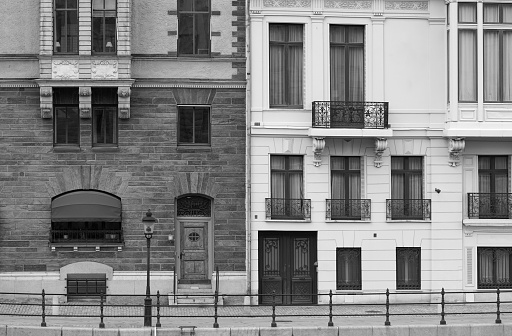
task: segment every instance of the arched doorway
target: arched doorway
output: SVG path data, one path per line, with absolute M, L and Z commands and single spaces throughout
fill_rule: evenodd
M 179 283 L 185 284 L 204 283 L 210 283 L 213 266 L 213 236 L 212 213 L 212 200 L 206 196 L 200 195 L 187 195 L 178 198 L 176 204 L 176 228 L 177 232 L 176 247 L 176 265 Z

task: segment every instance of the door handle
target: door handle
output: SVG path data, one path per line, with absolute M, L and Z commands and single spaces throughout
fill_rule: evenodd
M 185 254 L 184 250 L 183 252 L 182 250 L 180 253 L 180 258 L 182 258 Z

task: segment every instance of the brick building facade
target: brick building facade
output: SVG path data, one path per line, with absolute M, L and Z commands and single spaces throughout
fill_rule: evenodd
M 185 283 L 210 283 L 215 269 L 219 269 L 221 291 L 245 293 L 246 210 L 245 193 L 246 114 L 245 109 L 245 6 L 243 1 L 142 1 L 40 0 L 36 7 L 31 0 L 21 0 L 14 7 L 7 2 L 0 3 L 3 33 L 0 39 L 0 128 L 2 142 L 0 177 L 0 285 L 3 291 L 36 292 L 44 288 L 47 292 L 66 294 L 66 279 L 69 274 L 86 276 L 104 273 L 109 293 L 144 293 L 147 247 L 141 220 L 149 208 L 158 221 L 151 242 L 152 290 L 167 294 L 173 290 L 173 276 Z

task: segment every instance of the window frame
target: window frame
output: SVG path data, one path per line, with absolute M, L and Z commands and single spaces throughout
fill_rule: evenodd
M 118 111 L 117 92 L 117 88 L 109 88 L 113 94 L 111 98 L 115 98 L 116 101 L 108 102 L 99 102 L 95 101 L 95 96 L 99 93 L 98 90 L 106 89 L 105 88 L 98 88 L 92 88 L 92 100 L 93 100 L 91 105 L 92 109 L 92 135 L 91 139 L 93 147 L 117 147 L 119 139 L 118 128 Z M 113 126 L 112 134 L 113 142 L 97 142 L 97 114 L 96 112 L 101 109 L 106 111 L 113 112 L 112 121 L 112 128 Z M 106 127 L 104 127 L 104 134 L 103 136 L 106 140 L 107 136 L 106 131 L 108 131 Z M 103 124 L 107 123 L 106 122 L 106 118 L 103 118 Z
M 53 147 L 80 147 L 80 132 L 81 124 L 80 120 L 79 101 L 79 97 L 78 88 L 53 88 L 54 92 L 53 97 L 54 97 L 53 106 L 53 133 L 54 131 L 53 140 Z M 68 109 L 73 109 L 76 114 L 75 120 L 77 129 L 77 142 L 69 142 L 68 138 L 70 133 L 69 128 L 69 119 L 72 119 L 67 117 L 68 113 Z M 60 131 L 58 114 L 57 113 L 58 109 L 65 109 L 66 113 L 65 132 L 66 142 L 58 142 L 59 131 Z M 75 99 L 76 102 L 73 101 L 69 102 L 60 102 L 55 100 L 59 96 L 56 91 L 59 90 L 67 90 L 71 91 L 71 89 L 76 91 L 71 99 Z
M 207 0 L 208 4 L 208 10 L 206 11 L 195 10 L 196 0 L 184 0 L 187 1 L 191 1 L 193 9 L 191 10 L 184 10 L 180 9 L 180 0 L 178 0 L 177 3 L 178 36 L 177 39 L 177 57 L 211 57 L 212 50 L 211 37 L 212 30 L 211 23 L 211 13 L 212 9 L 211 4 L 211 0 Z M 192 53 L 185 53 L 182 51 L 183 47 L 181 45 L 181 39 L 183 39 L 180 34 L 180 27 L 183 23 L 182 15 L 192 15 L 193 24 L 192 25 Z M 197 39 L 196 35 L 196 21 L 200 16 L 204 16 L 208 18 L 208 22 L 205 24 L 208 28 L 208 32 L 205 37 L 208 42 L 208 49 L 206 54 L 199 53 L 199 47 L 196 53 L 196 49 Z
M 284 199 L 291 199 L 291 187 L 292 183 L 290 180 L 290 175 L 300 173 L 301 181 L 300 185 L 301 195 L 301 199 L 304 199 L 304 155 L 287 155 L 272 154 L 270 157 L 270 163 L 272 161 L 272 158 L 281 157 L 285 159 L 285 169 L 278 169 L 272 168 L 272 163 L 271 163 L 270 168 L 271 178 L 271 192 L 273 188 L 272 186 L 272 182 L 274 174 L 278 172 L 284 174 L 284 180 L 283 184 L 285 185 L 285 195 Z M 302 162 L 301 167 L 303 169 L 290 169 L 290 158 L 301 158 Z M 275 198 L 273 196 L 271 193 L 271 198 Z
M 79 7 L 78 0 L 70 0 L 75 1 L 77 7 L 71 8 L 68 7 L 69 0 L 65 0 L 65 4 L 64 8 L 57 7 L 58 0 L 54 0 L 53 5 L 54 12 L 53 25 L 53 53 L 61 55 L 63 54 L 76 55 L 79 53 Z M 62 26 L 58 26 L 59 13 L 64 13 L 64 27 L 65 27 L 64 31 L 66 32 L 65 37 L 60 36 L 60 41 L 57 40 L 57 35 L 58 29 Z M 68 21 L 69 19 L 69 15 L 73 12 L 75 13 L 76 23 L 76 37 L 68 34 L 70 29 Z M 67 40 L 73 37 L 77 39 L 73 42 L 71 48 L 71 52 L 67 42 L 66 41 L 66 45 L 68 50 L 64 51 L 58 51 L 57 48 L 62 48 L 63 43 L 62 40 L 65 39 Z M 57 42 L 59 44 L 57 47 Z
M 361 249 L 360 247 L 344 248 L 346 247 L 338 247 L 336 250 L 336 290 L 362 290 L 362 272 Z M 343 267 L 343 261 L 346 261 L 345 265 L 349 267 Z M 348 259 L 352 258 L 352 260 Z
M 421 290 L 421 247 L 396 247 L 396 290 Z M 403 275 L 407 278 L 401 279 L 400 275 L 402 267 L 402 263 L 406 258 L 410 258 L 413 254 L 417 259 L 412 261 L 416 264 L 412 266 L 417 268 L 416 272 L 408 272 L 409 266 L 405 262 L 403 265 Z M 411 274 L 413 277 L 411 280 L 406 277 Z M 410 282 L 413 284 L 408 284 Z
M 290 47 L 300 47 L 302 51 L 301 69 L 304 67 L 304 24 L 300 23 L 269 23 L 268 30 L 269 28 L 269 55 L 268 53 L 269 61 L 269 93 L 276 90 L 273 89 L 272 82 L 270 79 L 270 72 L 272 65 L 271 49 L 272 45 L 277 46 L 282 46 L 284 50 L 283 55 L 284 63 L 285 83 L 291 82 L 290 60 Z M 304 107 L 304 71 L 301 70 L 302 82 L 300 93 L 300 104 L 292 104 L 290 85 L 283 85 L 284 89 L 284 95 L 283 100 L 286 102 L 283 104 L 273 104 L 271 100 L 271 95 L 269 94 L 269 108 L 278 108 L 301 109 Z M 287 27 L 285 35 L 285 41 L 271 41 L 271 33 L 272 27 L 277 27 L 279 26 L 283 26 Z M 290 28 L 293 26 L 300 26 L 302 30 L 302 42 L 290 42 Z
M 212 109 L 211 105 L 177 105 L 177 120 L 178 118 L 177 127 L 177 142 L 178 146 L 211 146 L 212 140 L 211 127 L 212 129 Z M 208 142 L 196 142 L 196 110 L 201 108 L 206 110 L 208 114 L 208 121 L 207 133 Z M 187 142 L 181 141 L 182 123 L 183 122 L 182 113 L 184 108 L 192 108 L 193 114 L 193 119 L 191 127 L 192 129 L 192 142 Z
M 91 9 L 92 13 L 91 22 L 91 52 L 94 54 L 117 54 L 118 37 L 117 28 L 118 30 L 117 17 L 118 13 L 117 8 L 117 1 L 114 1 L 115 5 L 115 9 L 106 9 L 105 2 L 109 0 L 92 0 L 91 3 L 92 8 Z M 106 34 L 107 31 L 106 26 L 106 19 L 113 16 L 105 16 L 109 12 L 114 12 L 115 23 L 113 41 L 112 47 L 107 47 L 107 45 L 110 41 L 105 43 L 106 39 L 107 39 Z M 95 33 L 96 28 L 95 23 L 95 18 L 101 18 L 101 28 L 99 29 L 101 33 L 101 40 L 104 42 L 97 44 L 102 46 L 102 50 L 98 51 L 94 49 L 96 44 Z M 103 1 L 103 9 L 95 9 L 94 7 L 95 1 Z M 106 50 L 106 48 L 111 48 L 114 50 Z
M 392 156 L 391 160 L 395 159 L 400 158 L 404 159 L 403 164 L 404 169 L 395 169 L 391 168 L 391 177 L 392 181 L 394 176 L 400 175 L 404 177 L 403 191 L 404 195 L 402 199 L 407 200 L 414 199 L 409 196 L 409 186 L 411 182 L 411 177 L 419 175 L 421 176 L 421 185 L 420 183 L 421 188 L 420 193 L 421 199 L 424 199 L 424 160 L 423 156 Z M 409 158 L 421 158 L 421 169 L 415 169 L 409 168 Z M 394 199 L 393 195 L 391 199 Z
M 508 289 L 512 288 L 512 247 L 500 246 L 477 246 L 477 288 L 480 289 Z M 498 264 L 499 261 L 496 256 L 497 252 L 501 250 L 507 252 L 508 252 L 508 277 L 504 277 L 509 279 L 508 283 L 499 283 L 498 278 L 499 265 Z M 492 252 L 492 276 L 493 280 L 485 286 L 483 281 L 481 276 L 483 272 L 483 266 L 481 260 L 482 254 L 486 252 Z M 506 272 L 507 267 L 503 268 Z
M 363 60 L 362 101 L 365 101 L 366 85 L 366 50 L 365 46 L 366 42 L 366 25 L 351 25 L 331 24 L 329 27 L 329 48 L 330 54 L 329 58 L 330 62 L 330 100 L 333 101 L 333 81 L 332 75 L 333 63 L 331 57 L 333 47 L 342 47 L 345 51 L 345 74 L 344 72 L 345 83 L 350 83 L 344 87 L 345 91 L 344 94 L 345 98 L 343 101 L 347 102 L 352 101 L 349 99 L 350 93 L 350 84 L 352 76 L 350 75 L 349 66 L 351 60 L 349 50 L 352 48 L 362 48 L 363 52 Z M 362 28 L 363 32 L 363 42 L 353 43 L 349 42 L 349 28 Z M 345 42 L 331 42 L 331 29 L 334 27 L 344 27 L 345 29 L 344 35 Z

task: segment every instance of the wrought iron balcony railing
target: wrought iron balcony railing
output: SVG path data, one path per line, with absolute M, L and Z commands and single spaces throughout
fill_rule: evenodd
M 468 217 L 471 219 L 512 219 L 512 193 L 468 193 Z
M 311 220 L 311 199 L 293 199 L 271 198 L 266 198 L 266 219 L 281 219 L 304 220 Z
M 103 243 L 123 243 L 122 230 L 50 230 L 50 243 L 61 243 L 63 244 L 68 243 L 72 244 Z
M 386 210 L 387 220 L 431 220 L 431 199 L 386 199 Z
M 388 128 L 388 102 L 355 102 L 333 101 L 314 101 L 312 104 L 312 122 L 314 128 L 344 128 L 367 129 L 384 129 Z
M 326 199 L 326 220 L 369 220 L 371 217 L 371 199 Z

